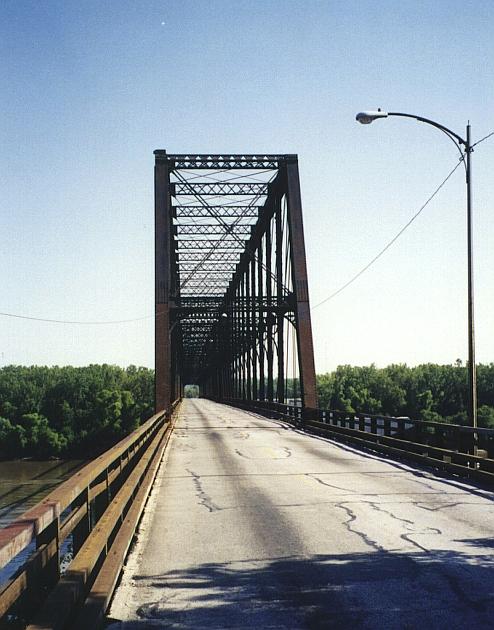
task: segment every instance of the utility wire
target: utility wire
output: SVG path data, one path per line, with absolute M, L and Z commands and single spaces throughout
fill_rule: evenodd
M 43 318 L 10 313 L 0 312 L 0 316 L 43 322 L 66 324 L 89 325 L 103 325 L 127 323 L 140 321 L 153 318 L 156 316 L 154 315 L 150 315 L 136 318 L 120 320 L 92 321 L 84 321 L 66 320 Z
M 482 142 L 486 140 L 494 135 L 494 131 L 493 131 L 487 135 L 472 145 L 472 149 L 473 148 Z
M 464 161 L 463 155 L 462 158 L 451 171 L 420 208 L 418 211 L 407 223 L 385 246 L 379 253 L 356 274 L 340 288 L 317 304 L 313 306 L 311 310 L 315 309 L 329 301 L 338 295 L 355 281 L 362 275 L 388 250 L 405 231 L 418 217 L 426 207 L 443 187 L 453 174 Z
M 375 257 L 364 267 L 347 282 L 336 291 L 314 306 L 311 310 L 315 309 L 334 298 L 349 286 L 371 267 L 396 241 L 415 220 L 443 187 L 464 160 L 463 155 L 462 158 L 411 219 Z M 63 320 L 36 317 L 4 312 L 0 312 L 0 316 L 34 321 L 63 324 L 84 325 L 107 325 L 137 322 L 157 317 L 157 315 L 151 315 L 135 318 L 119 320 L 93 321 Z M 494 135 L 494 131 L 473 144 L 472 148 Z

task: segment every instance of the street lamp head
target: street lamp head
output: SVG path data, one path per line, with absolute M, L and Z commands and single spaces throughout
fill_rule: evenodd
M 379 109 L 376 111 L 366 111 L 360 112 L 356 115 L 356 119 L 359 123 L 364 124 L 369 124 L 375 120 L 380 118 L 384 118 L 388 117 L 388 113 Z

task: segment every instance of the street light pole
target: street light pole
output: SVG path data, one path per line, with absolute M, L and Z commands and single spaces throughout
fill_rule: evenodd
M 477 396 L 475 350 L 474 307 L 473 266 L 473 240 L 472 217 L 471 172 L 471 155 L 472 151 L 470 123 L 466 126 L 466 139 L 439 123 L 429 119 L 415 115 L 396 112 L 385 112 L 380 110 L 374 111 L 366 111 L 356 114 L 356 120 L 362 124 L 369 124 L 378 119 L 393 116 L 411 118 L 435 127 L 445 133 L 458 147 L 465 163 L 467 196 L 467 242 L 468 288 L 468 376 L 469 396 L 468 415 L 470 426 L 477 429 Z
M 471 157 L 472 149 L 471 142 L 470 123 L 468 123 L 466 129 L 466 141 L 465 145 L 466 161 L 467 210 L 467 245 L 468 249 L 467 253 L 468 265 L 468 323 L 469 345 L 469 413 L 471 426 L 477 429 L 477 391 L 476 378 L 475 345 L 474 310 L 473 256 L 473 238 L 472 215 L 471 174 Z

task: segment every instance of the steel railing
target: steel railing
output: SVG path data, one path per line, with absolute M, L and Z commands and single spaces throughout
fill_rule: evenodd
M 365 447 L 407 458 L 492 484 L 494 480 L 494 429 L 469 427 L 461 425 L 414 420 L 407 417 L 397 417 L 309 408 L 266 401 L 250 401 L 235 399 L 228 399 L 218 401 L 268 416 L 286 420 L 304 429 L 329 437 L 346 440 Z
M 130 435 L 78 471 L 49 494 L 39 503 L 0 531 L 0 568 L 7 570 L 11 564 L 22 559 L 21 565 L 0 587 L 0 627 L 27 627 L 32 630 L 42 628 L 96 628 L 104 615 L 169 437 L 172 424 L 169 418 L 177 403 L 169 412 L 156 414 Z M 69 558 L 63 552 L 71 547 Z

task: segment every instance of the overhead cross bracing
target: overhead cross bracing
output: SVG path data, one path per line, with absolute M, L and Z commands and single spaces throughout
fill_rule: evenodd
M 315 407 L 315 382 L 297 160 L 295 155 L 171 155 L 163 151 L 155 151 L 156 247 L 156 404 L 160 409 L 179 396 L 184 383 L 199 383 L 203 394 L 223 399 L 268 400 L 284 401 L 288 395 L 287 383 L 291 365 L 291 396 Z

